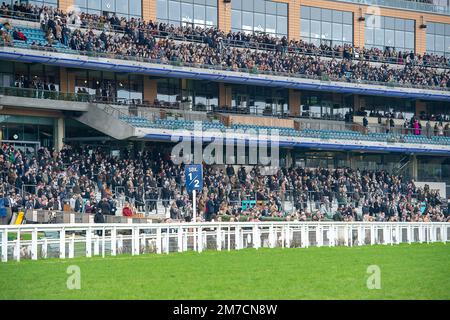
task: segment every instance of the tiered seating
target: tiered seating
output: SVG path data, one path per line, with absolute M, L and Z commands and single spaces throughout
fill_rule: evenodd
M 130 117 L 122 116 L 120 119 L 129 123 L 137 127 L 147 128 L 151 128 L 172 129 L 172 130 L 181 129 L 194 130 L 194 121 L 178 120 L 174 120 L 158 119 L 153 122 L 145 118 L 139 117 Z M 202 130 L 216 129 L 222 131 L 227 128 L 221 123 L 211 122 L 202 122 Z
M 231 128 L 236 129 L 244 130 L 244 131 L 252 129 L 258 132 L 261 130 L 267 130 L 267 134 L 271 134 L 271 130 L 278 130 L 279 134 L 282 136 L 292 136 L 296 137 L 300 136 L 300 132 L 299 131 L 294 129 L 295 128 L 278 127 L 274 126 L 265 126 L 251 125 L 239 124 L 235 124 L 231 126 L 233 127 Z
M 407 143 L 442 145 L 450 145 L 450 137 L 442 137 L 434 136 L 430 139 L 422 135 L 407 135 L 397 134 L 375 133 L 363 134 L 359 132 L 351 131 L 321 130 L 307 129 L 299 131 L 292 128 L 267 126 L 263 126 L 239 124 L 234 124 L 229 129 L 242 130 L 247 133 L 251 128 L 257 132 L 261 130 L 267 130 L 267 134 L 272 134 L 271 130 L 278 130 L 280 136 L 301 137 L 305 137 L 323 139 L 335 139 L 365 141 L 375 141 L 382 142 L 391 141 Z M 124 116 L 120 119 L 125 121 L 136 127 L 147 128 L 153 128 L 170 129 L 174 130 L 179 129 L 194 130 L 194 121 L 178 120 L 173 120 L 159 119 L 154 122 L 142 117 L 128 117 Z M 215 129 L 223 132 L 227 127 L 221 123 L 211 122 L 202 122 L 202 130 Z
M 440 137 L 434 136 L 430 139 L 425 136 L 421 135 L 406 135 L 400 134 L 378 133 L 370 133 L 366 135 L 359 132 L 349 131 L 318 130 L 306 129 L 301 131 L 301 136 L 306 137 L 324 139 L 342 139 L 347 140 L 370 141 L 377 141 L 381 142 L 392 141 L 408 143 L 426 144 L 441 145 L 450 145 L 450 137 Z
M 27 38 L 27 42 L 19 40 L 14 40 L 14 46 L 18 47 L 27 48 L 33 43 L 37 45 L 44 46 L 48 45 L 48 40 L 47 42 L 46 36 L 43 30 L 39 29 L 31 28 L 16 26 L 15 29 L 17 30 L 21 30 Z M 69 49 L 58 41 L 56 39 L 53 43 L 53 47 L 59 50 L 64 51 Z M 13 32 L 11 31 L 11 37 Z

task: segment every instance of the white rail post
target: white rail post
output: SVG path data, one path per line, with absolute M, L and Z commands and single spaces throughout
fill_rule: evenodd
M 310 241 L 309 240 L 309 225 L 307 224 L 306 223 L 304 227 L 305 229 L 305 248 L 309 248 Z
M 323 245 L 323 229 L 322 225 L 319 225 L 319 247 L 322 247 Z
M 15 242 L 14 251 L 14 258 L 16 261 L 20 261 L 20 248 L 21 244 L 19 230 L 17 233 L 17 238 Z
M 116 251 L 119 253 L 122 253 L 123 251 L 123 235 L 121 234 L 117 236 L 117 247 Z
M 252 229 L 253 233 L 253 246 L 255 249 L 259 249 L 261 245 L 261 240 L 259 232 L 259 228 L 257 224 L 254 224 Z
M 413 227 L 414 226 L 408 225 L 407 230 L 407 238 L 408 244 L 411 244 L 412 243 L 413 231 L 414 230 Z
M 357 245 L 360 246 L 362 245 L 362 233 L 361 226 L 358 226 L 357 229 Z
M 106 230 L 104 226 L 102 229 L 102 256 L 104 259 L 105 255 L 105 251 L 106 235 Z
M 334 246 L 334 225 L 331 224 L 328 231 L 328 246 L 330 247 Z
M 446 237 L 445 230 L 447 228 L 444 223 L 443 226 L 441 223 L 440 232 L 441 240 L 445 245 L 446 241 Z
M 229 224 L 228 227 L 228 239 L 227 237 L 228 243 L 228 251 L 232 250 L 231 249 L 231 229 Z
M 375 226 L 373 225 L 371 225 L 370 230 L 370 244 L 373 245 L 375 244 Z
M 285 235 L 286 247 L 289 248 L 291 247 L 291 227 L 289 224 L 286 226 Z
M 156 250 L 157 254 L 161 254 L 162 253 L 161 246 L 161 227 L 158 226 L 156 232 Z
M 240 249 L 240 227 L 236 225 L 235 228 L 235 249 L 238 250 Z
M 139 250 L 142 250 L 142 254 L 143 252 L 145 255 L 147 244 L 148 243 L 150 242 L 148 240 L 147 242 L 147 237 L 145 232 L 143 232 L 140 236 L 140 245 Z
M 94 235 L 94 254 L 95 256 L 99 255 L 100 251 L 99 248 L 99 237 L 96 233 L 96 235 Z
M 390 245 L 391 245 L 395 244 L 393 242 L 393 226 L 391 225 L 389 225 L 389 241 Z
M 399 226 L 401 225 L 397 224 L 397 244 L 399 244 L 403 242 L 403 229 Z
M 164 238 L 165 242 L 165 253 L 168 254 L 170 250 L 170 229 L 171 228 L 167 227 L 166 237 Z
M 222 239 L 221 235 L 222 237 L 221 228 L 219 224 L 216 229 L 216 247 L 217 251 L 221 251 L 222 243 Z
M 188 245 L 188 233 L 189 229 L 183 231 L 183 251 L 187 251 Z
M 320 227 L 318 223 L 315 228 L 316 244 L 317 247 L 320 247 Z
M 134 239 L 135 243 L 135 255 L 140 255 L 140 229 L 139 227 L 135 227 L 135 235 Z
M 198 239 L 197 242 L 197 250 L 200 254 L 203 250 L 203 243 L 202 234 L 203 236 L 202 227 L 200 226 L 198 226 L 199 230 L 197 230 Z
M 44 238 L 43 243 L 41 250 L 41 254 L 42 258 L 46 259 L 47 258 L 48 246 L 48 242 L 47 238 Z
M 196 251 L 197 251 L 197 228 L 195 227 L 193 227 L 193 250 Z
M 349 234 L 348 228 L 349 230 L 347 223 L 344 227 L 344 233 L 345 237 L 344 240 L 344 244 L 346 247 L 350 246 L 348 239 L 348 232 Z
M 38 233 L 37 228 L 33 228 L 32 235 L 31 255 L 31 257 L 32 260 L 37 260 L 38 258 Z
M 136 240 L 135 242 L 136 234 L 135 229 L 133 226 L 131 229 L 131 252 L 132 256 L 134 256 L 136 251 Z
M 75 242 L 75 233 L 72 233 L 72 235 L 70 239 L 69 246 L 69 251 L 68 255 L 69 259 L 70 259 L 74 258 Z
M 90 227 L 89 226 L 86 232 L 86 257 L 92 257 L 92 228 Z
M 273 248 L 274 246 L 274 241 L 273 237 L 274 238 L 273 226 L 272 224 L 269 228 L 268 243 L 269 241 L 269 248 Z
M 177 230 L 177 235 L 178 247 L 177 245 L 178 252 L 182 252 L 183 250 L 183 229 L 180 225 Z
M 64 253 L 66 252 L 65 247 L 65 229 L 63 226 L 60 231 L 60 246 L 59 244 L 60 252 L 60 257 L 61 259 L 65 259 L 66 254 Z
M 115 225 L 113 228 L 112 226 L 111 233 L 110 241 L 111 243 L 111 256 L 116 256 L 117 254 L 117 233 Z
M 2 230 L 2 248 L 1 252 L 2 258 L 2 262 L 7 262 L 8 260 L 8 232 L 6 228 Z
M 384 225 L 382 226 L 383 230 L 383 244 L 386 245 L 389 243 L 388 240 L 389 242 L 388 237 L 388 226 Z

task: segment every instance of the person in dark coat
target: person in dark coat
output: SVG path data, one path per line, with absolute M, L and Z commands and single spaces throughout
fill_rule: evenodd
M 94 223 L 105 223 L 105 221 L 104 217 L 102 213 L 102 210 L 99 208 L 96 212 L 94 218 Z M 102 236 L 102 230 L 98 230 L 96 231 L 97 235 Z

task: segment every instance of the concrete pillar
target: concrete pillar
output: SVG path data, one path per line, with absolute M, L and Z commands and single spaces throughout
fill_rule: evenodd
M 416 100 L 415 105 L 415 115 L 418 116 L 419 116 L 422 111 L 426 113 L 426 103 L 424 101 Z
M 421 16 L 417 20 L 416 18 L 415 29 L 415 52 L 418 54 L 424 54 L 426 51 L 426 28 L 423 28 L 419 27 L 423 24 L 426 24 L 425 20 L 423 15 L 419 15 Z
M 411 178 L 416 181 L 417 181 L 418 177 L 418 164 L 417 157 L 416 155 L 412 155 L 410 159 L 411 159 L 411 163 L 410 168 Z
M 231 107 L 232 101 L 232 87 L 224 84 L 225 83 L 220 83 L 219 86 L 219 106 L 224 106 Z
M 67 12 L 73 10 L 74 0 L 59 0 L 59 9 L 60 9 Z
M 218 3 L 218 28 L 223 31 L 227 32 L 231 31 L 231 11 L 232 6 L 231 2 L 226 4 L 223 0 L 219 0 Z
M 144 76 L 144 88 L 143 93 L 144 99 L 142 100 L 146 101 L 151 105 L 153 105 L 154 101 L 157 97 L 157 80 L 155 79 L 151 79 L 147 76 Z
M 289 105 L 290 115 L 293 116 L 300 116 L 301 114 L 301 92 L 297 90 L 289 89 Z
M 62 148 L 64 144 L 63 140 L 65 136 L 65 123 L 64 118 L 59 118 L 55 120 L 54 131 L 54 146 L 55 150 L 60 151 Z
M 142 16 L 145 21 L 151 21 L 149 20 L 155 21 L 157 16 L 157 0 L 142 0 Z
M 301 5 L 300 1 L 296 0 L 292 1 L 292 0 L 288 2 L 288 39 L 291 40 L 299 40 L 300 38 L 300 11 Z M 287 1 L 283 1 L 281 2 L 285 2 Z

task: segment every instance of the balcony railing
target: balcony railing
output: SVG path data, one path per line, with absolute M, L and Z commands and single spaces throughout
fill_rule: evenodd
M 435 13 L 439 14 L 450 15 L 450 6 L 443 6 L 411 0 L 336 0 L 336 1 L 352 3 L 367 5 L 372 6 L 390 7 L 409 10 Z
M 219 65 L 209 65 L 183 62 L 178 60 L 173 60 L 151 59 L 137 56 L 121 55 L 113 53 L 104 53 L 89 51 L 77 51 L 70 49 L 65 49 L 50 47 L 45 47 L 34 45 L 22 44 L 19 48 L 0 40 L 0 49 L 3 47 L 10 47 L 34 50 L 39 51 L 55 52 L 92 57 L 141 62 L 174 66 L 179 67 L 183 67 L 198 68 L 210 70 L 217 70 L 239 72 L 249 74 L 262 75 L 277 76 L 301 79 L 318 80 L 322 82 L 328 82 L 333 81 L 369 85 L 375 85 L 394 88 L 396 87 L 420 89 L 426 90 L 449 91 L 448 87 L 427 86 L 405 83 L 401 83 L 393 81 L 387 82 L 381 82 L 356 79 L 352 79 L 348 77 L 337 77 L 330 75 L 319 76 L 302 74 L 276 71 L 266 71 L 258 70 L 256 67 L 251 69 L 245 68 L 236 68 Z

